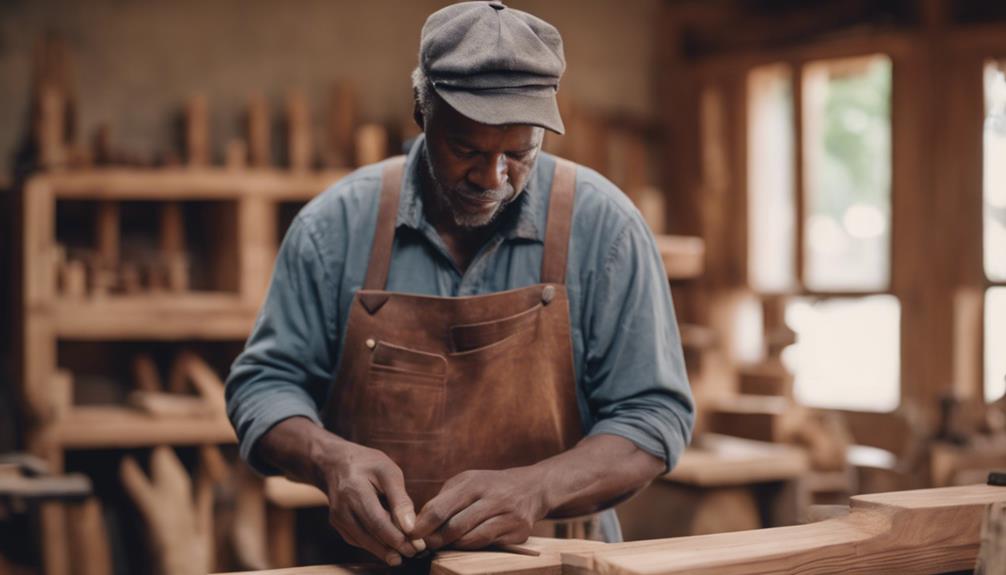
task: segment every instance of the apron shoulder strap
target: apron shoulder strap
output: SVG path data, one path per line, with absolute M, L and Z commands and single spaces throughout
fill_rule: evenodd
M 541 283 L 564 284 L 567 264 L 567 259 L 572 221 L 572 216 L 575 193 L 575 176 L 576 166 L 573 162 L 557 157 L 549 201 L 541 276 Z
M 396 225 L 400 194 L 406 159 L 403 155 L 387 160 L 382 171 L 380 198 L 376 223 L 371 251 L 365 280 L 362 289 L 371 290 L 384 290 L 386 286 L 389 270 Z

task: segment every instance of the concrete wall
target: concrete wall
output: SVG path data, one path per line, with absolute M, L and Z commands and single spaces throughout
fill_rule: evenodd
M 173 117 L 189 95 L 199 91 L 209 96 L 213 142 L 219 158 L 226 140 L 238 133 L 240 115 L 251 92 L 264 92 L 278 112 L 287 88 L 298 87 L 307 90 L 316 124 L 322 124 L 325 98 L 333 79 L 351 79 L 358 87 L 360 116 L 366 120 L 397 122 L 409 115 L 411 98 L 408 75 L 416 60 L 420 27 L 428 14 L 449 2 L 434 0 L 294 0 L 285 2 L 262 0 L 84 0 L 3 0 L 0 5 L 0 168 L 4 175 L 10 172 L 11 155 L 25 127 L 33 49 L 36 39 L 48 30 L 58 32 L 67 40 L 74 62 L 82 138 L 90 138 L 97 125 L 109 124 L 116 147 L 149 156 L 171 148 Z M 569 70 L 561 88 L 583 104 L 602 109 L 654 116 L 654 60 L 659 0 L 514 0 L 510 5 L 533 13 L 557 25 L 564 38 Z

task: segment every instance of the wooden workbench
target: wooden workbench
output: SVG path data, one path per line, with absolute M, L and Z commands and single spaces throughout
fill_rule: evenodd
M 797 573 L 941 573 L 974 568 L 979 548 L 982 519 L 988 506 L 1006 501 L 1006 486 L 971 485 L 967 486 L 876 494 L 852 497 L 849 514 L 813 524 L 701 536 L 611 544 L 541 539 L 503 551 L 481 552 L 449 552 L 436 555 L 429 566 L 431 575 L 515 575 L 600 574 L 635 575 Z M 335 575 L 388 572 L 387 568 L 321 566 L 256 572 L 260 575 L 307 573 L 314 575 Z

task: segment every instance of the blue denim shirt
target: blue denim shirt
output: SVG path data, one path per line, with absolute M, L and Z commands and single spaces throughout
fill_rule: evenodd
M 617 187 L 593 170 L 578 165 L 566 280 L 569 298 L 578 405 L 586 434 L 618 434 L 672 467 L 690 439 L 694 415 L 677 324 L 664 268 L 653 238 L 637 209 Z M 227 410 L 239 438 L 241 455 L 263 474 L 275 471 L 251 455 L 256 441 L 275 424 L 294 415 L 316 420 L 334 384 L 353 296 L 364 281 L 376 222 L 382 165 L 363 167 L 339 181 L 308 204 L 294 220 L 281 246 L 266 299 L 243 353 L 235 360 L 226 385 Z M 486 243 L 463 274 L 457 269 L 439 235 L 425 218 L 419 186 L 425 143 L 422 137 L 412 147 L 406 164 L 387 290 L 437 296 L 471 296 L 539 284 L 548 201 L 555 159 L 541 152 L 525 190 L 501 215 L 499 231 Z

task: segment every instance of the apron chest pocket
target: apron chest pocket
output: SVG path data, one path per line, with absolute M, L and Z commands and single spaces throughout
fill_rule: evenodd
M 368 380 L 363 390 L 359 415 L 365 423 L 364 427 L 373 439 L 419 439 L 434 436 L 441 432 L 445 421 L 446 397 L 446 359 L 442 356 L 408 349 L 382 342 L 375 348 L 368 372 Z

